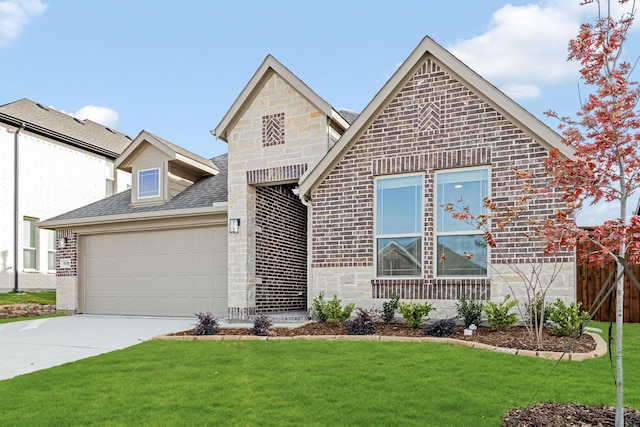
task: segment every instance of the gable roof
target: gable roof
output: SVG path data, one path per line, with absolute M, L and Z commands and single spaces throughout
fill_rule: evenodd
M 193 169 L 197 169 L 206 175 L 215 175 L 220 171 L 211 160 L 204 158 L 148 132 L 143 130 L 138 135 L 127 147 L 115 161 L 116 168 L 130 172 L 132 168 L 131 163 L 142 146 L 147 143 L 153 146 L 164 153 L 171 159 L 186 165 Z
M 311 191 L 319 185 L 356 142 L 389 103 L 406 84 L 425 61 L 431 59 L 439 64 L 443 69 L 484 100 L 513 123 L 537 141 L 549 149 L 556 148 L 565 156 L 572 157 L 575 151 L 573 148 L 564 144 L 560 135 L 554 131 L 438 44 L 427 35 L 381 89 L 336 143 L 320 161 L 306 172 L 299 181 L 300 194 L 308 197 Z
M 38 223 L 38 227 L 51 229 L 64 227 L 146 219 L 151 217 L 176 216 L 181 213 L 187 215 L 205 211 L 211 213 L 217 213 L 226 212 L 227 193 L 227 170 L 228 158 L 226 153 L 210 160 L 216 167 L 218 171 L 217 175 L 203 177 L 164 204 L 138 207 L 132 207 L 131 202 L 131 189 L 122 192 L 74 210 L 65 213 Z
M 330 118 L 333 123 L 343 130 L 348 128 L 349 124 L 345 118 L 332 108 L 330 104 L 325 101 L 289 70 L 285 67 L 271 55 L 267 56 L 218 125 L 211 133 L 217 138 L 221 139 L 228 142 L 229 133 L 239 119 L 262 88 L 266 82 L 274 73 L 278 75 L 297 91 L 302 96 L 326 116 Z
M 80 120 L 69 115 L 27 99 L 23 99 L 0 106 L 0 120 L 18 127 L 24 125 L 25 130 L 98 154 L 114 159 L 120 154 L 131 141 L 131 138 L 124 134 L 87 119 Z

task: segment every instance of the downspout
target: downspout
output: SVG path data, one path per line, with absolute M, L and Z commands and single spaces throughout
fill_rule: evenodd
M 292 191 L 297 196 L 298 196 L 303 205 L 306 206 L 308 214 L 307 217 L 307 286 L 308 290 L 307 301 L 307 307 L 309 310 L 310 304 L 310 298 L 313 294 L 313 285 L 312 254 L 312 204 L 310 200 L 306 198 L 304 194 L 300 194 L 299 187 L 295 187 Z
M 19 293 L 19 280 L 18 263 L 19 257 L 18 253 L 19 249 L 18 239 L 20 226 L 19 213 L 19 134 L 25 127 L 24 121 L 14 134 L 14 252 L 14 292 Z

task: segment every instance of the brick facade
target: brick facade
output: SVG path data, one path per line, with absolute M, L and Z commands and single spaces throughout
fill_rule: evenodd
M 256 187 L 256 279 L 256 313 L 301 310 L 306 310 L 307 304 L 307 209 L 292 191 L 295 185 L 277 185 L 279 186 Z
M 59 241 L 62 238 L 66 239 L 65 247 L 63 248 L 58 247 L 56 253 L 56 277 L 64 277 L 77 276 L 78 267 L 77 264 L 78 236 L 70 229 L 57 229 L 57 237 Z M 66 259 L 70 260 L 70 268 L 60 268 L 60 259 Z
M 370 277 L 366 284 L 359 283 L 359 303 L 369 298 L 388 298 L 392 291 L 402 293 L 408 298 L 431 299 L 458 299 L 462 293 L 481 295 L 485 298 L 501 296 L 505 290 L 496 290 L 487 278 L 470 284 L 466 281 L 435 279 L 434 211 L 434 178 L 436 170 L 472 166 L 490 166 L 490 196 L 496 202 L 513 201 L 519 196 L 522 183 L 516 182 L 513 172 L 514 166 L 533 175 L 536 185 L 542 185 L 546 148 L 526 134 L 487 103 L 429 59 L 422 65 L 399 93 L 391 101 L 313 193 L 313 242 L 312 265 L 314 272 L 324 269 L 339 274 L 349 268 L 370 267 Z M 376 280 L 374 267 L 374 177 L 409 172 L 424 172 L 424 190 L 423 277 L 406 283 L 394 279 Z M 525 216 L 513 226 L 494 233 L 498 247 L 490 252 L 492 265 L 519 262 L 573 262 L 572 254 L 563 254 L 557 258 L 543 257 L 543 243 L 515 237 L 527 231 L 529 217 Z M 532 218 L 545 217 L 561 204 L 558 198 L 552 197 L 533 206 L 529 214 Z

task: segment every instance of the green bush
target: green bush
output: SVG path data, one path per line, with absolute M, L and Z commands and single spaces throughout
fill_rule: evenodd
M 574 336 L 580 332 L 582 324 L 590 318 L 589 313 L 580 309 L 582 303 L 572 303 L 567 306 L 561 299 L 557 299 L 555 303 L 549 305 L 546 311 L 547 317 L 554 334 L 560 336 Z
M 463 294 L 460 299 L 459 303 L 456 304 L 457 311 L 463 319 L 466 327 L 470 326 L 472 324 L 479 325 L 481 318 L 483 308 L 483 304 L 480 300 L 474 299 L 469 299 Z
M 483 309 L 485 311 L 489 325 L 499 329 L 503 329 L 514 324 L 517 320 L 517 313 L 509 313 L 512 308 L 518 303 L 514 300 L 510 300 L 510 295 L 506 294 L 503 301 L 497 304 L 491 301 L 487 301 L 487 302 Z
M 350 303 L 342 309 L 341 301 L 335 294 L 332 300 L 328 301 L 324 301 L 324 294 L 321 292 L 319 296 L 313 300 L 312 304 L 311 315 L 312 319 L 320 322 L 324 322 L 328 321 L 333 322 L 343 322 L 349 318 L 356 304 Z
M 318 322 L 325 322 L 329 319 L 326 313 L 328 313 L 327 303 L 324 299 L 324 295 L 322 291 L 318 297 L 314 298 L 312 302 L 311 315 L 312 319 Z
M 379 312 L 380 318 L 386 323 L 390 323 L 394 320 L 395 314 L 399 307 L 399 298 L 396 294 L 391 294 L 391 298 L 390 301 L 384 302 L 382 304 L 382 308 Z
M 422 304 L 413 302 L 406 303 L 401 301 L 399 308 L 401 314 L 405 320 L 408 325 L 413 329 L 417 329 L 422 325 L 423 321 L 429 320 L 428 316 L 431 311 L 435 309 L 433 307 L 428 301 Z

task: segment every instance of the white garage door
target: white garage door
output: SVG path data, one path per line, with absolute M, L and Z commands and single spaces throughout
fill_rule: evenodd
M 211 311 L 217 317 L 227 317 L 227 240 L 226 227 L 212 227 L 91 235 L 82 237 L 80 265 L 83 282 L 80 300 L 83 313 L 100 314 L 154 316 L 183 316 L 192 317 L 194 313 Z

